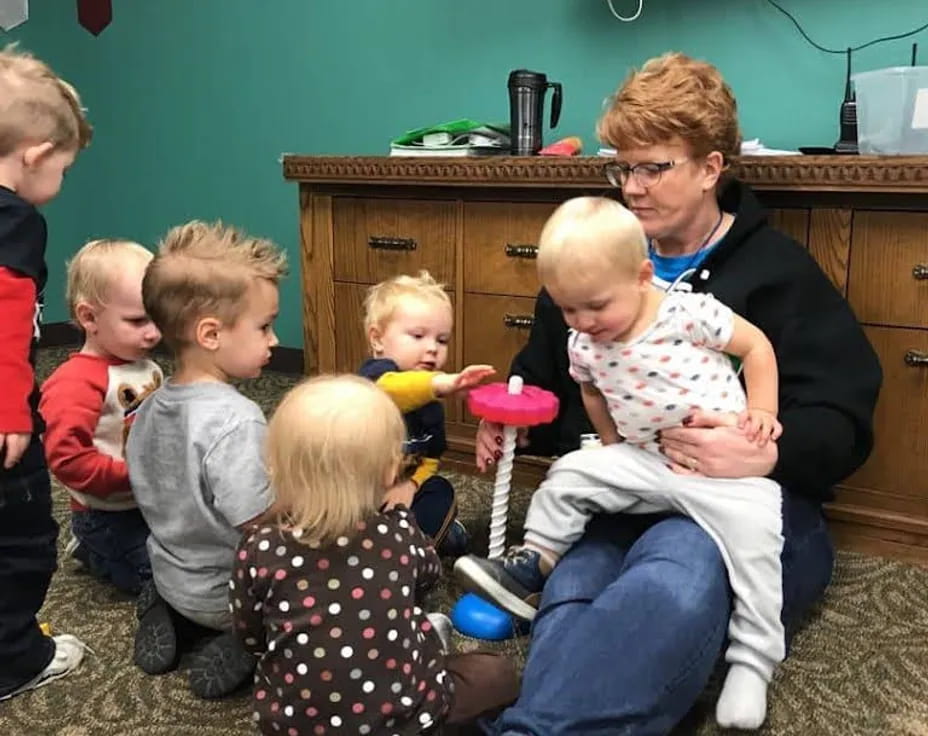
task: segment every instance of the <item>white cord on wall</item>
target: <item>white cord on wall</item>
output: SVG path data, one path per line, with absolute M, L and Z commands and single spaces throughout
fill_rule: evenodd
M 623 22 L 631 22 L 636 20 L 641 14 L 643 7 L 643 0 L 638 0 L 638 7 L 636 12 L 630 17 L 625 17 L 619 14 L 614 8 L 612 0 L 607 0 L 607 3 L 610 10 L 614 17 Z

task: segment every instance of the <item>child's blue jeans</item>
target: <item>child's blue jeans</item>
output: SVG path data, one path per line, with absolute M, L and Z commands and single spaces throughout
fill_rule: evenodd
M 447 479 L 439 475 L 434 475 L 426 479 L 418 490 L 412 503 L 411 510 L 422 532 L 433 539 L 437 546 L 444 538 L 449 526 L 453 521 L 457 513 L 454 488 Z
M 149 529 L 138 508 L 121 511 L 91 510 L 72 511 L 71 522 L 72 531 L 80 544 L 74 556 L 86 565 L 91 573 L 100 579 L 110 582 L 119 589 L 134 596 L 140 592 L 142 583 L 152 577 L 151 566 L 146 545 Z
M 48 471 L 39 463 L 40 469 L 26 475 L 8 474 L 0 476 L 0 696 L 8 694 L 35 677 L 48 665 L 55 653 L 54 640 L 43 635 L 35 616 L 43 603 L 56 566 L 58 526 L 52 515 L 51 489 Z

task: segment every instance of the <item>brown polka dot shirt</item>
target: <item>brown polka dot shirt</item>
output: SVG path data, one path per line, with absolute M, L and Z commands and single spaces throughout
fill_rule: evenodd
M 452 686 L 439 640 L 419 605 L 421 596 L 440 575 L 440 561 L 406 508 L 375 515 L 359 524 L 356 535 L 340 537 L 328 547 L 300 542 L 301 530 L 259 525 L 247 531 L 238 549 L 230 589 L 230 601 L 236 630 L 248 650 L 259 658 L 254 684 L 254 718 L 262 733 L 294 736 L 328 734 L 417 734 L 440 723 L 452 704 Z

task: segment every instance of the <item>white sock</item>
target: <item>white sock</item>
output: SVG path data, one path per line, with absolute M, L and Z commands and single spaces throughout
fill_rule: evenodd
M 716 708 L 716 721 L 721 728 L 735 728 L 745 730 L 756 730 L 763 724 L 766 716 L 768 682 L 753 668 L 744 664 L 735 663 L 730 666 Z

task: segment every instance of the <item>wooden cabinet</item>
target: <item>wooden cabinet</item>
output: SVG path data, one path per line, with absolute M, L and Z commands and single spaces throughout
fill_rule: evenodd
M 463 236 L 463 290 L 464 298 L 457 330 L 463 336 L 462 365 L 481 363 L 494 365 L 504 376 L 512 359 L 524 343 L 533 321 L 534 299 L 540 288 L 536 270 L 537 242 L 544 223 L 556 207 L 556 202 L 465 201 L 462 206 Z M 461 422 L 475 427 L 476 421 L 461 403 L 459 410 Z
M 892 212 L 859 211 L 855 212 L 848 284 L 848 296 L 859 319 L 866 323 L 923 328 L 928 328 L 928 214 Z
M 489 364 L 495 366 L 504 378 L 512 359 L 524 344 L 533 321 L 534 301 L 532 297 L 491 294 L 465 293 L 462 324 L 457 330 L 463 337 L 463 350 L 462 365 L 477 364 Z M 469 414 L 461 418 L 468 423 L 477 423 Z
M 491 362 L 504 375 L 512 358 L 524 343 L 531 325 L 538 284 L 535 268 L 537 241 L 543 223 L 560 201 L 582 193 L 615 193 L 605 185 L 602 159 L 495 158 L 489 159 L 424 159 L 286 156 L 284 176 L 300 182 L 304 301 L 305 364 L 307 372 L 355 370 L 368 351 L 361 326 L 361 305 L 366 287 L 393 274 L 427 269 L 447 286 L 453 299 L 456 325 L 449 367 Z M 886 377 L 875 417 L 876 441 L 871 459 L 842 485 L 828 511 L 836 538 L 846 547 L 928 562 L 928 158 L 879 157 L 762 157 L 735 161 L 734 175 L 751 185 L 770 209 L 772 223 L 806 246 L 838 289 L 846 295 L 880 357 Z M 462 406 L 448 406 L 450 451 L 462 457 L 471 452 L 474 422 Z
M 866 548 L 882 552 L 884 539 L 891 543 L 891 552 L 907 558 L 924 560 L 928 536 L 928 214 L 915 212 L 859 210 L 854 211 L 846 294 L 878 355 L 884 372 L 884 382 L 875 417 L 875 447 L 870 459 L 860 470 L 845 481 L 833 512 L 844 521 L 862 515 L 879 524 L 879 533 L 874 539 L 874 529 L 867 529 Z
M 465 202 L 463 206 L 463 242 L 464 282 L 468 291 L 489 294 L 508 294 L 532 297 L 540 290 L 535 265 L 538 238 L 544 223 L 557 205 L 550 203 Z
M 866 332 L 879 356 L 884 372 L 884 384 L 875 418 L 875 447 L 871 458 L 861 469 L 845 482 L 846 489 L 840 500 L 846 504 L 852 500 L 858 504 L 893 513 L 907 514 L 928 519 L 928 389 L 928 370 L 909 365 L 906 356 L 919 353 L 928 357 L 928 331 L 872 326 L 866 326 Z
M 440 282 L 453 282 L 455 274 L 454 250 L 448 246 L 456 241 L 456 203 L 448 201 L 422 201 L 418 200 L 339 197 L 332 200 L 333 244 L 333 274 L 336 281 L 376 283 L 399 273 L 413 273 L 425 268 Z

